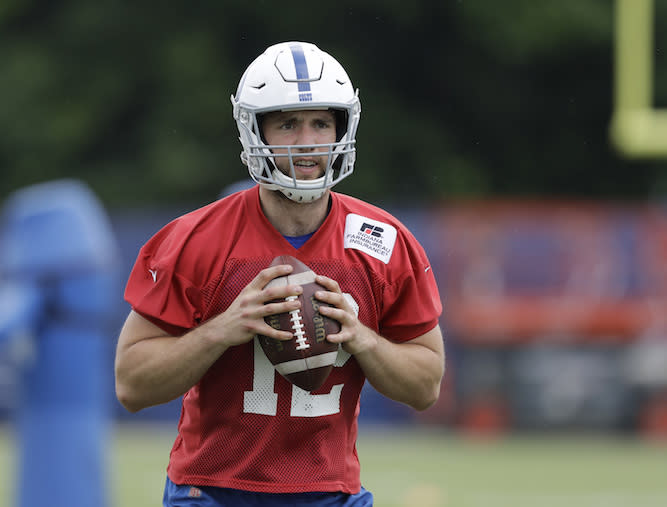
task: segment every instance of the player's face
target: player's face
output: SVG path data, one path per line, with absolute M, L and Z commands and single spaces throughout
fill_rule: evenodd
M 327 110 L 301 110 L 299 111 L 277 112 L 268 113 L 264 118 L 262 126 L 265 140 L 269 145 L 306 145 L 334 143 L 336 139 L 336 122 L 334 113 Z M 300 148 L 292 155 L 297 179 L 306 180 L 319 178 L 323 175 L 326 169 L 328 153 L 325 147 L 316 151 L 312 148 Z M 279 170 L 291 177 L 290 165 L 288 157 L 274 157 Z M 275 149 L 275 154 L 287 153 L 287 149 Z M 325 155 L 317 155 L 324 151 Z

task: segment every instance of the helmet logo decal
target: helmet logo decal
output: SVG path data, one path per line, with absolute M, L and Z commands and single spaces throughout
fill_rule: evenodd
M 298 81 L 299 101 L 302 102 L 308 102 L 312 101 L 312 96 L 309 78 L 308 68 L 302 45 L 295 44 L 290 47 L 295 66 L 297 81 Z

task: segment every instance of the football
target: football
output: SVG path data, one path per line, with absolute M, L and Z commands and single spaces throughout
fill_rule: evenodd
M 265 321 L 274 328 L 291 332 L 294 336 L 291 340 L 283 341 L 260 335 L 258 337 L 261 347 L 269 360 L 283 377 L 293 384 L 306 391 L 314 391 L 323 385 L 332 370 L 338 351 L 338 344 L 329 343 L 326 339 L 327 335 L 338 333 L 341 325 L 336 321 L 320 314 L 319 307 L 327 304 L 315 299 L 314 295 L 316 291 L 326 289 L 315 282 L 315 273 L 304 263 L 289 255 L 277 256 L 269 266 L 288 264 L 294 268 L 289 275 L 276 278 L 266 286 L 298 284 L 304 289 L 299 298 L 302 306 L 297 310 L 287 313 L 273 315 L 265 317 Z

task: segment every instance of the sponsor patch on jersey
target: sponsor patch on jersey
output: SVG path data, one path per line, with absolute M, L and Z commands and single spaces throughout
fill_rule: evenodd
M 387 264 L 391 258 L 397 235 L 397 230 L 391 225 L 358 215 L 354 214 L 348 214 L 346 218 L 346 223 L 344 237 L 344 248 L 350 248 L 359 250 Z

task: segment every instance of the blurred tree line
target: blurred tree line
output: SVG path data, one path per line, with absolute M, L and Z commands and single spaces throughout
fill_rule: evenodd
M 0 170 L 0 199 L 21 186 L 49 179 L 74 176 L 88 182 L 109 207 L 148 204 L 203 204 L 216 198 L 223 187 L 248 175 L 239 158 L 240 146 L 229 100 L 245 67 L 268 45 L 285 40 L 313 41 L 339 59 L 360 91 L 363 112 L 358 137 L 358 161 L 355 175 L 336 188 L 376 202 L 415 200 L 425 202 L 472 196 L 518 195 L 542 198 L 551 196 L 614 199 L 658 199 L 667 194 L 664 161 L 631 161 L 620 158 L 609 145 L 608 132 L 613 90 L 613 0 L 349 0 L 321 3 L 213 0 L 168 2 L 63 0 L 1 0 L 0 5 Z M 667 103 L 667 82 L 658 72 L 656 98 Z M 657 15 L 658 35 L 667 32 L 667 17 Z

